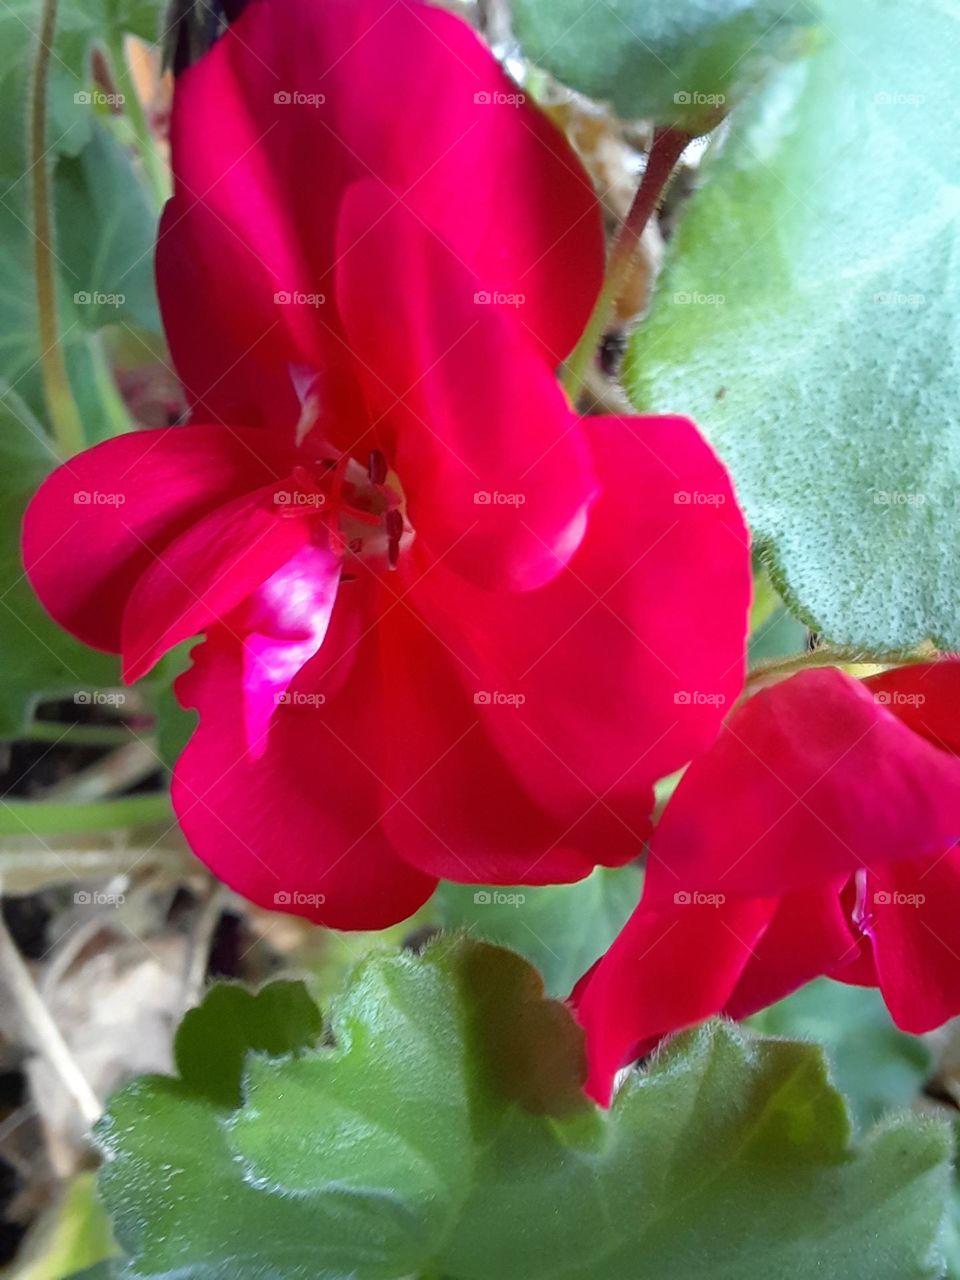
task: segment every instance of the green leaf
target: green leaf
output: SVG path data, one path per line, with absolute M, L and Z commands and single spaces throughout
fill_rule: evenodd
M 649 119 L 660 125 L 674 125 L 694 135 L 708 130 L 775 67 L 807 50 L 813 42 L 818 18 L 815 5 L 807 0 L 607 0 L 600 6 L 581 0 L 512 0 L 515 30 L 526 55 L 557 78 L 593 98 L 611 101 L 621 117 Z
M 67 1280 L 123 1280 L 124 1272 L 123 1260 L 118 1258 L 109 1258 L 81 1271 L 73 1273 Z
M 29 722 L 35 702 L 41 697 L 71 696 L 76 691 L 108 687 L 120 682 L 117 659 L 93 651 L 66 634 L 47 616 L 24 576 L 20 553 L 20 527 L 26 503 L 56 460 L 42 428 L 14 393 L 0 391 L 0 659 L 4 675 L 0 685 L 0 737 L 14 737 Z
M 751 668 L 760 663 L 801 653 L 805 650 L 808 634 L 806 629 L 782 604 L 777 606 L 749 637 L 749 657 Z
M 960 567 L 954 533 L 960 508 L 960 333 L 956 297 L 960 258 L 955 244 L 960 176 L 955 56 L 960 40 L 960 9 L 941 0 L 824 0 L 828 32 L 815 56 L 789 69 L 731 118 L 727 138 L 702 165 L 702 187 L 680 223 L 649 317 L 633 338 L 625 376 L 638 409 L 686 411 L 696 418 L 730 466 L 764 560 L 788 606 L 835 643 L 884 652 L 908 649 L 929 638 L 948 648 L 960 647 Z
M 165 766 L 171 771 L 194 731 L 199 718 L 195 710 L 182 708 L 175 695 L 173 685 L 180 674 L 190 666 L 190 656 L 196 642 L 192 639 L 178 646 L 163 657 L 155 670 L 155 679 L 152 684 L 153 702 L 155 714 L 155 729 L 158 755 Z
M 302 982 L 276 981 L 254 994 L 239 986 L 219 985 L 211 989 L 201 1005 L 186 1014 L 176 1034 L 174 1054 L 181 1081 L 194 1094 L 218 1106 L 235 1108 L 241 1101 L 240 1085 L 247 1052 L 256 1051 L 275 1056 L 292 1053 L 317 1041 L 323 1030 L 321 1014 Z
M 426 1274 L 457 1280 L 703 1280 L 759 1280 L 786 1273 L 796 1280 L 907 1280 L 938 1275 L 943 1265 L 937 1242 L 949 1183 L 950 1130 L 924 1117 L 894 1119 L 854 1147 L 843 1101 L 829 1084 L 821 1051 L 810 1045 L 764 1040 L 720 1022 L 678 1039 L 644 1071 L 632 1074 L 607 1113 L 588 1103 L 578 1089 L 584 1068 L 581 1036 L 565 1006 L 544 999 L 538 977 L 519 956 L 483 944 L 448 939 L 417 956 L 375 957 L 360 963 L 332 1015 L 324 1045 L 277 1057 L 248 1056 L 238 1108 L 219 1107 L 181 1081 L 147 1077 L 117 1094 L 98 1136 L 108 1158 L 100 1184 L 134 1278 L 175 1274 L 182 1280 L 391 1279 Z M 220 1052 L 219 1020 L 213 1020 L 206 1053 Z
M 58 218 L 58 255 L 62 263 L 68 288 L 74 286 L 72 318 L 89 330 L 122 321 L 150 332 L 160 332 L 161 325 L 153 280 L 153 262 L 157 217 L 143 185 L 134 180 L 128 155 L 107 130 L 98 125 L 79 157 L 61 159 L 56 170 L 56 194 Z M 78 304 L 77 294 L 90 296 Z
M 60 157 L 53 172 L 58 232 L 55 247 L 58 286 L 59 327 L 72 384 L 90 442 L 110 434 L 111 424 L 103 410 L 99 380 L 107 374 L 93 332 L 106 323 L 159 332 L 160 322 L 153 280 L 153 250 L 157 219 L 121 145 L 98 123 L 78 157 Z M 35 289 L 29 183 L 24 180 L 6 187 L 0 202 L 0 380 L 11 386 L 39 417 L 44 415 Z
M 548 994 L 566 998 L 576 982 L 608 948 L 640 899 L 643 877 L 638 866 L 613 869 L 599 868 L 582 881 L 569 884 L 498 888 L 442 882 L 431 903 L 443 928 L 451 929 L 465 928 L 478 938 L 515 949 L 541 971 Z
M 819 979 L 751 1019 L 751 1025 L 765 1034 L 812 1040 L 824 1044 L 837 1086 L 843 1091 L 860 1125 L 871 1123 L 891 1109 L 910 1107 L 917 1099 L 932 1067 L 931 1055 L 923 1040 L 900 1031 L 893 1023 L 878 991 Z
M 944 1233 L 944 1249 L 946 1256 L 947 1266 L 945 1274 L 947 1280 L 960 1280 L 960 1188 L 955 1180 L 951 1201 Z M 955 1124 L 955 1140 L 960 1137 Z

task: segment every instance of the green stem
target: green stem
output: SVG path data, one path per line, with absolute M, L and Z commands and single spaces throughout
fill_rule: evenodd
M 167 167 L 159 154 L 144 108 L 136 89 L 125 52 L 122 32 L 113 29 L 108 36 L 107 47 L 112 69 L 114 83 L 123 97 L 124 110 L 131 124 L 147 181 L 157 207 L 162 208 L 170 194 L 170 181 Z
M 109 359 L 104 348 L 105 331 L 103 329 L 88 335 L 87 344 L 99 403 L 100 421 L 106 428 L 109 435 L 119 435 L 135 429 L 135 424 L 124 401 L 111 368 Z
M 111 747 L 126 745 L 131 739 L 130 732 L 121 725 L 104 725 L 66 724 L 56 721 L 34 721 L 23 735 L 18 735 L 17 740 L 50 743 L 62 742 L 70 746 Z
M 103 801 L 78 803 L 13 800 L 0 802 L 0 836 L 32 835 L 45 836 L 69 834 L 73 835 L 171 821 L 173 816 L 169 795 L 165 792 L 136 795 Z
M 683 151 L 692 138 L 685 132 L 665 126 L 656 130 L 644 173 L 631 207 L 618 235 L 609 259 L 604 284 L 584 333 L 566 364 L 561 380 L 572 404 L 576 406 L 583 388 L 588 370 L 607 328 L 612 311 L 628 280 L 636 251 L 646 226 L 657 207 L 667 183 Z
M 778 680 L 807 669 L 826 666 L 858 665 L 862 664 L 891 666 L 896 665 L 906 665 L 935 660 L 938 652 L 931 645 L 916 649 L 879 653 L 849 646 L 822 645 L 818 648 L 782 659 L 773 659 L 756 667 L 750 674 L 746 682 L 745 694 L 749 695 L 758 686 L 772 680 Z
M 33 179 L 32 202 L 36 299 L 41 356 L 40 361 L 45 400 L 56 442 L 62 455 L 68 457 L 81 450 L 84 444 L 81 418 L 70 384 L 62 345 L 59 338 L 53 244 L 54 232 L 51 196 L 51 171 L 46 155 L 47 92 L 50 60 L 56 30 L 57 0 L 43 0 L 40 32 L 35 60 L 30 120 L 30 148 Z

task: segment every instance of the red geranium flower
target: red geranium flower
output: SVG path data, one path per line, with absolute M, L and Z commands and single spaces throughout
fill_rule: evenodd
M 930 1030 L 960 1010 L 960 659 L 900 668 L 860 682 L 834 670 L 808 670 L 755 695 L 733 712 L 713 747 L 690 765 L 653 835 L 643 900 L 607 954 L 581 982 L 574 997 L 588 1037 L 592 1093 L 606 1103 L 616 1071 L 673 1031 L 717 1013 L 744 1018 L 820 974 L 880 989 L 897 1025 L 913 1033 Z
M 652 783 L 708 744 L 740 687 L 749 573 L 745 531 L 725 471 L 687 420 L 576 417 L 553 376 L 583 327 L 600 279 L 600 209 L 563 138 L 524 101 L 466 25 L 427 4 L 257 0 L 178 85 L 172 133 L 176 192 L 163 220 L 158 256 L 160 289 L 171 346 L 193 407 L 192 425 L 115 438 L 70 461 L 44 484 L 27 514 L 23 549 L 29 577 L 52 615 L 91 645 L 123 653 L 126 678 L 136 679 L 179 640 L 206 635 L 177 691 L 201 721 L 174 774 L 173 803 L 191 845 L 214 872 L 249 898 L 341 927 L 379 927 L 407 916 L 441 878 L 498 883 L 568 881 L 635 856 L 648 831 Z

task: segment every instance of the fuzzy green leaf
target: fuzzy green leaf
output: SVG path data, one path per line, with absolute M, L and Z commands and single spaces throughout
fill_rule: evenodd
M 827 32 L 815 55 L 787 70 L 729 120 L 729 135 L 702 166 L 702 187 L 681 221 L 649 317 L 634 336 L 624 375 L 638 409 L 682 411 L 695 417 L 729 465 L 762 555 L 781 594 L 800 617 L 835 643 L 886 652 L 908 649 L 929 638 L 950 649 L 960 646 L 960 564 L 954 541 L 960 506 L 960 347 L 957 300 L 960 259 L 956 244 L 960 183 L 956 63 L 960 48 L 960 9 L 941 0 L 824 0 Z
M 334 1010 L 323 1045 L 280 1056 L 249 1055 L 238 1107 L 221 1106 L 183 1082 L 152 1077 L 135 1083 L 116 1096 L 99 1133 L 107 1158 L 101 1184 L 120 1244 L 132 1259 L 128 1276 L 221 1280 L 391 1280 L 424 1273 L 459 1280 L 694 1280 L 759 1280 L 786 1273 L 796 1280 L 904 1280 L 938 1276 L 942 1265 L 937 1243 L 949 1181 L 950 1131 L 927 1119 L 903 1117 L 852 1146 L 845 1104 L 828 1082 L 822 1054 L 815 1046 L 759 1039 L 720 1022 L 679 1039 L 622 1088 L 610 1112 L 600 1112 L 579 1091 L 584 1067 L 581 1035 L 564 1006 L 544 999 L 538 976 L 518 955 L 482 944 L 448 939 L 417 956 L 373 957 L 360 964 Z M 251 1047 L 259 1044 L 253 1001 L 239 1014 Z M 220 1052 L 215 1033 L 206 1052 Z

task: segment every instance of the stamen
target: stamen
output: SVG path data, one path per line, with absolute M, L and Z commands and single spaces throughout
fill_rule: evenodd
M 374 449 L 369 452 L 368 467 L 368 475 L 371 483 L 379 486 L 385 484 L 388 473 L 388 469 L 385 456 L 380 449 Z
M 288 496 L 282 489 L 275 499 L 284 515 L 315 515 L 322 521 L 331 544 L 353 557 L 370 559 L 382 565 L 385 556 L 389 569 L 397 568 L 402 546 L 411 532 L 404 519 L 402 493 L 398 492 L 383 452 L 378 449 L 370 450 L 367 468 L 349 454 L 337 454 L 331 447 L 322 444 L 309 462 L 295 465 L 288 484 L 293 492 Z
M 866 868 L 860 868 L 855 874 L 856 897 L 853 909 L 851 914 L 853 922 L 863 936 L 870 938 L 873 936 L 874 916 L 870 910 L 867 898 L 867 872 Z
M 298 447 L 302 445 L 304 441 L 320 420 L 322 408 L 320 397 L 316 390 L 312 389 L 301 394 L 301 414 L 295 430 L 295 442 Z M 313 378 L 313 385 L 317 382 L 317 378 Z
M 399 509 L 395 508 L 386 513 L 385 523 L 388 540 L 388 561 L 390 569 L 395 569 L 399 560 L 400 544 L 404 529 L 404 522 L 402 513 Z

